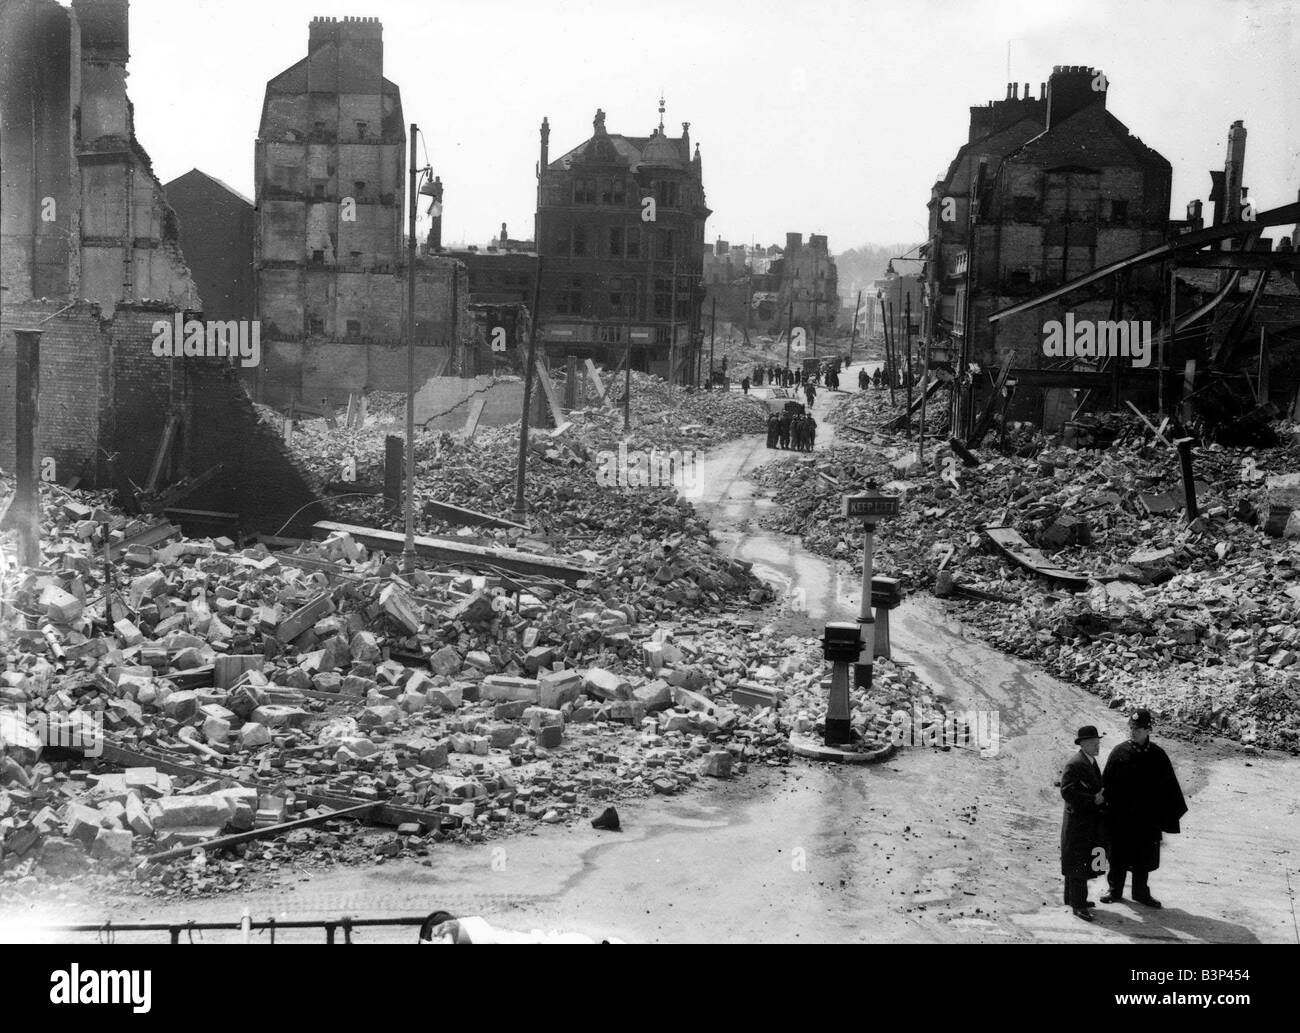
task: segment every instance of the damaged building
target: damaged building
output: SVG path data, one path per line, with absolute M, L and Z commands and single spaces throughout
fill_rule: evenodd
M 952 424 L 964 435 L 978 432 L 975 418 L 988 397 L 999 396 L 1003 418 L 1027 419 L 1053 429 L 1090 407 L 1120 407 L 1126 402 L 1167 412 L 1172 399 L 1195 395 L 1207 421 L 1219 428 L 1255 407 L 1260 424 L 1268 392 L 1293 392 L 1296 381 L 1288 359 L 1268 378 L 1270 346 L 1285 347 L 1300 319 L 1288 299 L 1294 289 L 1291 238 L 1282 238 L 1276 251 L 1262 229 L 1291 221 L 1290 207 L 1256 216 L 1242 182 L 1246 131 L 1239 122 L 1230 129 L 1225 169 L 1212 174 L 1212 226 L 1204 227 L 1200 200 L 1189 203 L 1186 219 L 1169 219 L 1171 168 L 1167 160 L 1139 140 L 1105 107 L 1109 84 L 1099 68 L 1058 65 L 1035 97 L 1012 82 L 1004 99 L 971 109 L 969 138 L 931 194 L 926 273 L 926 331 L 932 360 L 956 367 L 960 389 L 953 392 Z M 1266 383 L 1237 369 L 1246 341 Z M 1057 342 L 1079 327 L 1080 350 Z M 1186 406 L 1180 415 L 1190 423 L 1194 412 Z
M 603 110 L 595 113 L 592 137 L 552 161 L 549 155 L 549 120 L 542 121 L 535 239 L 543 264 L 539 340 L 552 358 L 575 355 L 615 368 L 629 349 L 632 367 L 680 383 L 694 383 L 699 351 L 703 282 L 704 225 L 710 213 L 705 201 L 699 146 L 692 151 L 688 123 L 682 123 L 682 135 L 674 139 L 665 132 L 661 99 L 659 126 L 647 138 L 608 133 Z
M 1085 299 L 1075 298 L 996 325 L 987 321 L 990 314 L 1110 262 L 1163 241 L 1168 225 L 1172 170 L 1168 161 L 1133 135 L 1106 105 L 1108 83 L 1098 68 L 1058 65 L 1035 99 L 1017 83 L 1009 84 L 1005 99 L 971 109 L 969 138 L 931 194 L 929 231 L 930 327 L 959 363 L 997 366 L 1009 362 L 1019 372 L 1060 364 L 1044 354 L 1044 325 L 1073 311 L 1075 320 L 1148 319 L 1159 317 L 1160 271 L 1141 269 L 1126 286 L 1124 305 L 1118 307 L 1112 292 Z M 1018 379 L 1025 388 L 1033 378 L 1028 373 Z
M 257 380 L 258 399 L 279 406 L 303 399 L 341 405 L 353 391 L 405 390 L 407 247 L 402 225 L 407 137 L 399 88 L 383 76 L 382 26 L 376 17 L 317 18 L 310 23 L 307 56 L 268 82 L 255 149 L 256 219 L 255 249 L 257 313 L 262 323 L 265 358 Z M 460 263 L 425 248 L 417 261 L 415 299 L 416 376 L 420 382 L 459 366 L 458 348 L 471 338 L 466 270 Z
M 775 305 L 778 318 L 793 319 L 793 325 L 808 328 L 810 343 L 818 334 L 825 335 L 834 329 L 840 304 L 836 264 L 829 251 L 827 235 L 810 234 L 806 245 L 801 233 L 788 232 L 781 257 L 771 263 L 768 274 L 775 282 L 776 299 Z
M 19 379 L 39 384 L 32 459 L 54 483 L 118 488 L 129 507 L 183 517 L 198 510 L 228 514 L 253 525 L 280 519 L 314 498 L 274 433 L 260 424 L 229 358 L 164 358 L 155 353 L 156 324 L 201 317 L 202 301 L 181 249 L 178 220 L 134 130 L 131 104 L 125 89 L 129 35 L 127 0 L 77 0 L 68 8 L 52 0 L 8 0 L 0 5 L 0 166 L 4 169 L 0 224 L 0 399 L 13 400 Z M 11 472 L 19 462 L 18 414 L 8 400 L 0 408 L 0 466 Z M 37 359 L 20 367 L 15 330 L 38 329 Z

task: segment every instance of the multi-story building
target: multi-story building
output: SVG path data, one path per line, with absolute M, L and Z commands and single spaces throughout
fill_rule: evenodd
M 1044 321 L 1061 320 L 1067 307 L 1080 319 L 1142 319 L 1154 316 L 1160 271 L 1152 266 L 1136 270 L 1125 294 L 1124 313 L 1112 312 L 1119 302 L 1110 292 L 1087 299 L 1070 297 L 990 325 L 988 314 L 1163 240 L 1169 224 L 1171 169 L 1169 162 L 1134 136 L 1106 106 L 1108 82 L 1098 69 L 1058 65 L 1036 99 L 1009 83 L 1006 99 L 971 108 L 969 139 L 959 150 L 944 178 L 934 184 L 929 209 L 927 337 L 961 361 L 997 366 L 1009 360 L 1018 369 L 1036 369 L 1048 363 L 1042 351 Z
M 769 275 L 777 280 L 775 306 L 778 319 L 793 320 L 794 325 L 804 327 L 816 334 L 825 334 L 835 327 L 839 306 L 837 270 L 825 235 L 812 234 L 805 246 L 801 233 L 788 233 L 781 257 L 770 262 Z
M 704 224 L 709 215 L 702 182 L 702 164 L 698 145 L 692 154 L 688 123 L 682 123 L 682 135 L 674 139 L 665 133 L 661 100 L 659 126 L 649 137 L 630 137 L 607 132 L 604 111 L 597 110 L 591 137 L 553 161 L 549 157 L 549 121 L 542 121 L 535 241 L 543 262 L 539 339 L 553 357 L 574 353 L 611 366 L 619 364 L 629 347 L 632 366 L 679 382 L 693 380 L 699 344 L 703 285 Z
M 382 26 L 375 17 L 317 18 L 310 22 L 308 56 L 268 82 L 255 151 L 257 309 L 264 336 L 273 340 L 258 389 L 269 402 L 284 402 L 291 396 L 344 401 L 351 390 L 404 388 L 405 374 L 389 352 L 406 334 L 407 243 L 401 226 L 406 188 L 406 136 L 399 88 L 383 76 Z M 447 352 L 455 352 L 467 335 L 465 270 L 454 259 L 427 254 L 417 259 L 414 336 L 417 347 L 417 377 L 422 379 L 448 367 Z
M 388 310 L 372 311 L 365 294 L 372 279 L 394 273 L 401 255 L 406 135 L 398 86 L 383 77 L 382 27 L 375 18 L 314 18 L 310 24 L 308 56 L 268 82 L 255 151 L 259 315 L 273 334 L 291 336 L 310 333 L 344 336 L 351 324 L 359 335 L 375 332 L 374 322 L 393 318 Z

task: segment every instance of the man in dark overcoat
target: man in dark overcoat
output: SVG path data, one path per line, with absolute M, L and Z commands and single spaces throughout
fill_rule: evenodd
M 1065 901 L 1074 915 L 1086 921 L 1093 921 L 1090 909 L 1096 905 L 1088 900 L 1088 881 L 1102 873 L 1103 844 L 1102 806 L 1104 801 L 1102 773 L 1097 762 L 1101 736 L 1096 726 L 1079 727 L 1075 743 L 1081 750 L 1067 763 L 1060 780 L 1060 794 L 1065 802 L 1061 835 L 1061 868 L 1065 883 Z
M 1162 833 L 1180 833 L 1180 821 L 1188 809 L 1176 775 L 1167 754 L 1150 740 L 1152 714 L 1146 708 L 1136 710 L 1129 720 L 1130 739 L 1111 750 L 1103 774 L 1106 801 L 1106 832 L 1110 843 L 1108 880 L 1110 892 L 1101 898 L 1104 904 L 1122 900 L 1127 871 L 1133 872 L 1132 896 L 1135 901 L 1155 909 L 1163 905 L 1150 894 L 1147 875 L 1158 868 Z

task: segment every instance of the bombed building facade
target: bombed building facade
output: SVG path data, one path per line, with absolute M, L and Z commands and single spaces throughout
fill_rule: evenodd
M 618 366 L 630 342 L 631 366 L 679 382 L 693 382 L 699 351 L 703 282 L 704 227 L 711 210 L 706 206 L 699 146 L 692 151 L 688 123 L 682 123 L 682 136 L 670 137 L 664 129 L 662 100 L 659 127 L 646 138 L 609 133 L 602 110 L 595 113 L 592 137 L 552 161 L 549 155 L 549 120 L 542 121 L 535 240 L 543 265 L 539 340 L 550 355 L 590 357 L 611 367 Z
M 134 130 L 131 104 L 125 89 L 129 36 L 127 0 L 77 0 L 68 8 L 50 0 L 8 0 L 0 5 L 0 167 L 4 170 L 0 225 L 0 397 L 13 400 L 19 371 L 15 328 L 39 330 L 40 407 L 35 460 L 54 482 L 117 488 L 137 507 L 183 505 L 244 512 L 252 525 L 292 510 L 313 498 L 276 437 L 260 425 L 229 359 L 160 357 L 154 352 L 157 325 L 201 316 L 202 300 L 182 252 L 178 219 Z M 17 442 L 16 407 L 0 405 L 0 467 L 15 468 Z
M 283 405 L 295 399 L 345 401 L 350 391 L 399 390 L 405 387 L 405 355 L 399 350 L 405 335 L 407 249 L 402 227 L 407 137 L 399 88 L 383 76 L 382 26 L 376 17 L 317 18 L 310 23 L 307 56 L 268 82 L 255 149 L 256 218 L 255 247 L 257 313 L 263 328 L 265 358 L 256 388 L 260 400 Z M 447 370 L 467 330 L 467 280 L 464 268 L 453 260 L 427 253 L 416 261 L 416 320 L 417 374 L 422 380 Z

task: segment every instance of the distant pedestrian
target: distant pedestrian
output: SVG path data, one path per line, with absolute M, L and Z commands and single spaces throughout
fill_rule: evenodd
M 804 388 L 808 406 L 811 410 L 814 404 L 816 395 L 816 389 L 815 385 L 811 383 L 807 383 Z
M 1100 874 L 1103 868 L 1103 833 L 1102 810 L 1104 799 L 1102 774 L 1096 758 L 1099 753 L 1101 736 L 1096 726 L 1080 726 L 1075 742 L 1081 749 L 1067 764 L 1060 780 L 1060 794 L 1065 802 L 1061 834 L 1061 871 L 1065 881 L 1065 901 L 1075 916 L 1086 921 L 1094 920 L 1090 910 L 1094 905 L 1088 898 L 1088 881 Z
M 773 450 L 777 445 L 779 430 L 779 418 L 776 413 L 769 413 L 767 424 L 767 434 L 766 447 Z
M 1161 908 L 1161 903 L 1152 896 L 1148 884 L 1148 872 L 1158 869 L 1162 833 L 1180 833 L 1180 820 L 1188 809 L 1171 762 L 1164 750 L 1149 740 L 1153 717 L 1148 709 L 1137 709 L 1129 721 L 1130 739 L 1116 746 L 1109 755 L 1103 774 L 1106 827 L 1110 844 L 1108 880 L 1109 892 L 1101 898 L 1104 904 L 1122 900 L 1127 871 L 1133 871 L 1132 894 L 1134 900 L 1152 908 Z
M 750 378 L 747 376 L 742 378 L 741 383 L 742 390 L 745 395 L 747 395 L 749 390 L 750 384 Z
M 812 452 L 815 448 L 817 422 L 810 412 L 807 416 L 806 431 L 806 440 L 807 446 L 806 450 Z
M 778 440 L 780 449 L 788 449 L 790 442 L 790 436 L 791 414 L 787 411 L 783 411 L 779 417 Z

